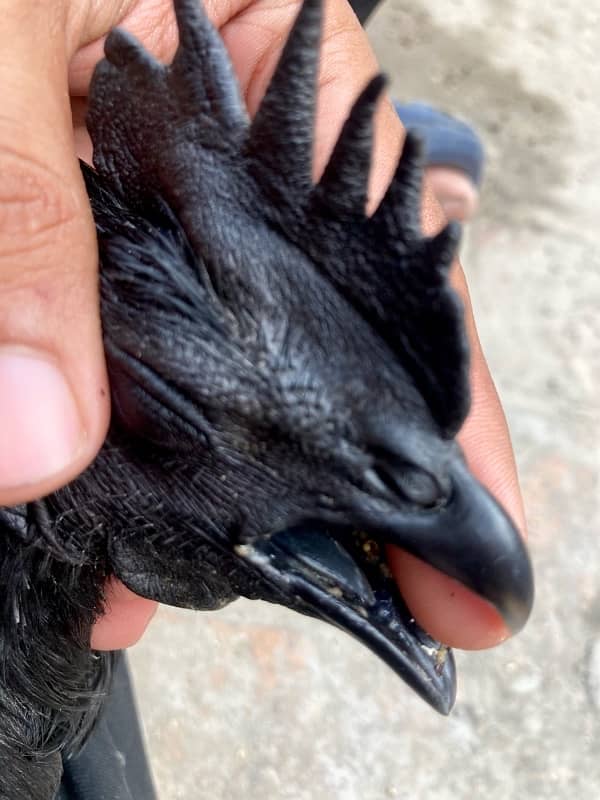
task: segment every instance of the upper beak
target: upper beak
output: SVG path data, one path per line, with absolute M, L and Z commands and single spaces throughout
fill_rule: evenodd
M 445 505 L 435 509 L 410 513 L 400 512 L 385 516 L 377 521 L 377 527 L 386 540 L 403 548 L 463 584 L 495 607 L 511 631 L 516 632 L 523 627 L 531 611 L 534 595 L 533 573 L 530 559 L 523 540 L 510 518 L 489 492 L 471 475 L 462 459 L 457 459 L 451 470 L 450 477 L 452 489 Z

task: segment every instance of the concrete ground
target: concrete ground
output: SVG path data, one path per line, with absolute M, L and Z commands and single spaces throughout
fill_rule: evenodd
M 159 793 L 162 800 L 234 800 L 252 798 L 307 800 L 324 797 L 351 800 L 459 800 L 463 798 L 555 800 L 600 796 L 600 419 L 598 408 L 600 389 L 600 58 L 600 12 L 596 3 L 541 4 L 532 0 L 386 0 L 368 29 L 397 97 L 428 99 L 477 124 L 490 155 L 480 215 L 471 225 L 463 259 L 470 281 L 481 334 L 511 425 L 531 529 L 530 540 L 537 573 L 538 597 L 531 623 L 521 635 L 498 650 L 480 654 L 458 654 L 460 685 L 457 706 L 448 720 L 435 715 L 369 652 L 332 628 L 274 607 L 241 601 L 218 614 L 192 614 L 164 608 L 146 638 L 131 653 Z

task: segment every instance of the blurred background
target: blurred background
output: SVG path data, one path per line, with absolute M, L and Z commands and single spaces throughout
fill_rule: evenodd
M 537 574 L 537 603 L 529 626 L 514 641 L 487 653 L 457 653 L 460 695 L 450 718 L 439 718 L 366 649 L 332 628 L 275 607 L 243 601 L 212 615 L 162 609 L 147 636 L 130 654 L 160 800 L 263 798 L 305 800 L 326 797 L 347 800 L 501 798 L 553 799 L 600 796 L 600 260 L 600 9 L 597 3 L 540 4 L 531 0 L 383 0 L 367 29 L 396 98 L 428 101 L 475 125 L 484 140 L 488 155 L 480 212 L 468 227 L 461 257 L 470 283 L 480 334 L 509 419 L 528 513 L 531 547 Z

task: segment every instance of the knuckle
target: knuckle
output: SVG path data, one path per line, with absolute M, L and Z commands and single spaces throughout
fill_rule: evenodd
M 81 213 L 75 192 L 66 179 L 53 172 L 50 168 L 18 152 L 0 145 L 0 259 L 43 250 L 52 245 L 60 246 L 60 240 L 70 225 Z

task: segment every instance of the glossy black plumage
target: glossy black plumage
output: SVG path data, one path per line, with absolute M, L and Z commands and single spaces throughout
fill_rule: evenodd
M 89 116 L 95 170 L 83 167 L 99 236 L 104 340 L 111 381 L 113 417 L 109 438 L 94 464 L 70 486 L 28 507 L 0 512 L 0 580 L 5 588 L 0 640 L 4 669 L 0 686 L 0 798 L 51 799 L 61 770 L 58 754 L 78 746 L 95 718 L 101 693 L 109 683 L 110 657 L 88 651 L 90 626 L 101 610 L 103 580 L 114 574 L 141 595 L 192 608 L 218 608 L 240 595 L 274 601 L 341 626 L 366 643 L 437 709 L 447 713 L 455 696 L 452 658 L 413 622 L 386 567 L 384 543 L 398 543 L 461 581 L 494 604 L 515 629 L 524 623 L 532 602 L 531 568 L 523 544 L 507 516 L 469 473 L 453 438 L 468 410 L 468 358 L 461 308 L 446 279 L 459 233 L 452 225 L 433 238 L 422 237 L 419 226 L 421 158 L 418 142 L 409 135 L 393 182 L 376 213 L 367 219 L 364 208 L 370 159 L 372 113 L 384 82 L 376 77 L 359 97 L 319 184 L 311 183 L 312 129 L 321 10 L 319 0 L 306 0 L 256 119 L 249 124 L 222 43 L 194 0 L 176 0 L 181 45 L 171 67 L 159 64 L 124 32 L 112 32 L 93 81 Z

